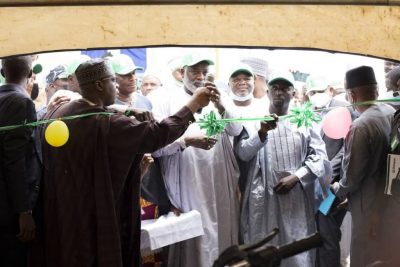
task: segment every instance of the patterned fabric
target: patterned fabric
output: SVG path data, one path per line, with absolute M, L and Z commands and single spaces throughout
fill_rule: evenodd
M 76 69 L 75 74 L 78 81 L 80 85 L 88 84 L 89 83 L 106 78 L 113 77 L 114 73 L 110 64 L 108 61 L 101 59 L 94 59 L 83 63 Z
M 159 217 L 159 213 L 158 206 L 142 198 L 140 198 L 140 204 L 142 211 L 141 220 L 155 219 Z M 142 267 L 157 267 L 162 265 L 163 261 L 162 254 L 161 250 L 159 250 L 145 256 L 142 256 Z
M 247 160 L 249 165 L 246 182 L 246 188 L 243 195 L 242 211 L 240 221 L 240 229 L 245 243 L 252 243 L 263 239 L 273 228 L 278 227 L 280 231 L 279 235 L 271 241 L 271 245 L 281 245 L 289 243 L 296 239 L 301 239 L 315 232 L 316 228 L 314 216 L 314 181 L 330 175 L 330 165 L 325 152 L 325 146 L 319 134 L 311 129 L 304 131 L 293 126 L 287 121 L 279 121 L 276 129 L 269 132 L 267 139 L 263 144 L 260 140 L 257 131 L 248 126 L 235 145 L 235 152 L 243 160 Z M 313 266 L 314 260 L 314 251 L 309 251 L 282 261 L 281 266 Z M 276 194 L 273 188 L 282 178 L 294 173 L 301 180 L 286 194 Z

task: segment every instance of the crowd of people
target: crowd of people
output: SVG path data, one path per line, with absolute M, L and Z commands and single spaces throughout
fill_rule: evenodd
M 76 56 L 67 62 L 61 62 L 46 75 L 46 104 L 35 108 L 32 77 L 33 73 L 33 56 L 8 57 L 2 60 L 1 74 L 6 78 L 0 89 L 0 126 L 21 125 L 11 130 L 0 129 L 0 267 L 143 266 L 210 267 L 225 249 L 238 244 L 251 244 L 262 240 L 273 228 L 279 228 L 279 234 L 269 244 L 279 246 L 300 239 L 319 231 L 323 240 L 322 246 L 282 260 L 281 266 L 328 267 L 346 266 L 343 259 L 350 258 L 350 266 L 400 266 L 397 244 L 400 234 L 397 225 L 400 219 L 398 177 L 391 182 L 391 195 L 387 193 L 387 175 L 390 170 L 387 160 L 389 154 L 400 154 L 399 106 L 395 100 L 400 92 L 400 66 L 387 66 L 386 80 L 387 96 L 393 103 L 377 103 L 379 87 L 373 68 L 369 66 L 359 66 L 343 73 L 343 84 L 315 74 L 309 75 L 301 89 L 295 80 L 296 74 L 287 70 L 270 70 L 267 61 L 252 56 L 232 63 L 228 81 L 216 81 L 209 68 L 216 63 L 205 54 L 193 52 L 174 59 L 172 71 L 173 83 L 165 83 L 156 75 L 147 72 L 138 86 L 137 71 L 142 69 L 127 55 L 122 54 L 93 59 L 85 55 Z M 153 219 L 171 211 L 178 215 L 193 210 L 201 214 L 204 234 L 172 245 L 145 256 L 140 253 L 140 219 Z M 324 132 L 319 122 L 307 127 L 299 127 L 283 117 L 290 113 L 291 108 L 310 100 L 316 113 L 323 118 L 335 107 L 347 107 L 354 122 L 345 138 L 333 139 Z M 26 128 L 24 124 L 41 120 L 61 119 L 68 116 L 78 116 L 65 122 L 69 130 L 69 140 L 62 147 L 52 147 L 45 140 L 46 123 Z M 270 120 L 233 121 L 226 124 L 223 133 L 210 137 L 197 122 L 213 111 L 218 118 L 257 118 L 270 115 Z M 328 214 L 321 213 L 317 208 L 331 192 L 337 197 Z M 351 248 L 346 251 L 341 243 L 344 225 L 351 234 Z M 341 224 L 349 211 L 351 215 L 351 226 Z

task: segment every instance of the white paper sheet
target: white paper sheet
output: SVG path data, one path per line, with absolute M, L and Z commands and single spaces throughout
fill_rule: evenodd
M 153 250 L 188 239 L 203 235 L 204 233 L 202 222 L 201 215 L 197 210 L 193 210 L 191 211 L 177 216 L 172 212 L 157 219 L 145 220 L 141 222 L 141 248 L 142 254 L 148 252 L 149 250 Z
M 384 193 L 388 195 L 392 195 L 391 189 L 394 180 L 400 180 L 400 155 L 392 154 L 388 154 L 387 163 L 387 174 L 385 191 Z

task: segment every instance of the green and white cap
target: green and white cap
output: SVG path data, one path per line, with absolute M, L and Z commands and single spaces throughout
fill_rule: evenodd
M 91 59 L 90 57 L 86 55 L 80 54 L 81 55 L 76 55 L 66 64 L 66 68 L 65 77 L 63 76 L 65 75 L 60 76 L 59 78 L 66 78 L 71 75 L 75 74 L 75 72 L 79 65 Z
M 328 83 L 325 78 L 321 76 L 311 75 L 307 78 L 307 79 L 305 83 L 306 94 L 307 93 L 314 91 L 318 92 L 325 91 L 328 87 Z
M 115 73 L 121 75 L 125 75 L 137 70 L 143 70 L 143 68 L 135 65 L 134 61 L 127 55 L 123 54 L 119 54 L 110 58 L 111 64 L 113 69 Z
M 288 82 L 292 86 L 294 87 L 295 81 L 294 83 L 294 78 L 293 74 L 289 71 L 277 71 L 273 73 L 272 74 L 268 82 L 268 85 L 270 85 L 277 81 L 281 80 L 284 81 Z
M 188 66 L 192 66 L 204 61 L 208 63 L 209 65 L 213 65 L 215 64 L 213 60 L 208 55 L 201 53 L 191 53 L 185 55 L 182 60 L 182 68 Z
M 239 63 L 232 67 L 229 78 L 231 78 L 237 74 L 240 73 L 245 73 L 249 75 L 254 77 L 254 73 L 252 69 L 249 65 L 243 63 Z

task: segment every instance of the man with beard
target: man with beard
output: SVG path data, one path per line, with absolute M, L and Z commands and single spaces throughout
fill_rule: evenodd
M 273 228 L 278 227 L 280 231 L 278 236 L 270 242 L 274 245 L 281 245 L 289 243 L 296 239 L 301 239 L 315 232 L 314 188 L 315 183 L 329 175 L 331 171 L 330 165 L 326 155 L 325 146 L 318 132 L 310 128 L 298 128 L 287 120 L 261 122 L 259 130 L 250 132 L 245 128 L 241 134 L 235 146 L 235 153 L 244 161 L 248 161 L 251 165 L 247 174 L 247 185 L 242 199 L 241 224 L 241 233 L 246 244 L 261 241 Z M 289 72 L 282 72 L 271 76 L 269 83 L 268 96 L 270 101 L 269 113 L 281 116 L 288 114 L 289 104 L 294 95 L 294 86 L 293 75 Z M 314 265 L 315 259 L 313 250 L 289 258 L 282 261 L 281 266 L 287 267 L 298 266 L 310 267 Z
M 169 266 L 176 266 L 209 267 L 223 250 L 238 242 L 238 199 L 236 194 L 239 172 L 230 141 L 228 136 L 234 136 L 239 134 L 242 128 L 241 124 L 229 123 L 219 136 L 211 137 L 206 136 L 205 132 L 197 123 L 189 126 L 182 138 L 152 155 L 160 159 L 161 167 L 168 194 L 172 205 L 184 212 L 195 210 L 199 211 L 202 217 L 204 235 L 175 244 L 170 247 Z M 206 82 L 205 78 L 209 71 L 209 66 L 215 63 L 204 55 L 194 53 L 185 56 L 182 70 L 183 86 L 180 90 L 171 91 L 167 99 L 152 109 L 157 118 L 164 118 L 176 112 L 178 106 L 185 102 L 194 94 L 205 87 L 217 90 L 213 82 Z M 234 109 L 232 101 L 227 97 L 223 99 L 217 99 L 211 104 L 204 108 L 200 112 L 195 114 L 196 119 L 202 118 L 211 111 L 215 112 L 217 117 L 232 117 L 231 109 Z
M 70 133 L 68 142 L 62 147 L 56 148 L 44 143 L 44 169 L 42 206 L 44 215 L 44 231 L 41 235 L 44 251 L 35 255 L 36 262 L 31 266 L 53 266 L 66 267 L 83 266 L 87 267 L 132 266 L 140 266 L 140 208 L 139 204 L 140 174 L 139 165 L 144 153 L 149 153 L 166 145 L 180 136 L 194 119 L 192 114 L 208 104 L 211 99 L 218 98 L 218 92 L 210 87 L 199 90 L 173 115 L 158 123 L 152 119 L 140 122 L 136 119 L 117 113 L 110 115 L 98 115 L 66 121 Z M 82 98 L 60 106 L 50 112 L 49 118 L 61 118 L 66 116 L 109 111 L 106 107 L 115 101 L 115 77 L 110 65 L 101 58 L 80 64 L 75 73 L 82 92 Z
M 115 104 L 126 105 L 126 106 L 138 108 L 147 110 L 151 110 L 152 108 L 151 102 L 144 96 L 139 94 L 137 91 L 137 87 L 136 70 L 142 70 L 143 68 L 136 66 L 133 61 L 129 56 L 124 54 L 120 54 L 115 56 L 111 58 L 111 62 L 116 75 L 116 80 L 118 85 L 117 90 L 118 90 L 117 95 L 115 100 Z

